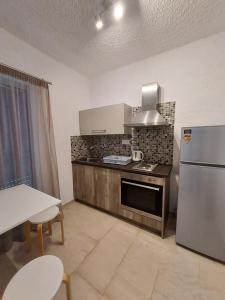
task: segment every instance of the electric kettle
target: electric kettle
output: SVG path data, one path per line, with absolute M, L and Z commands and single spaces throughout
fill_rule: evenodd
M 143 160 L 144 156 L 143 152 L 138 150 L 134 150 L 133 152 L 132 150 L 132 160 L 135 161 L 139 161 Z

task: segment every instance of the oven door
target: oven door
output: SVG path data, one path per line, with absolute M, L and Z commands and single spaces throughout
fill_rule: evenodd
M 154 215 L 162 218 L 162 193 L 163 189 L 162 186 L 157 185 L 148 183 L 145 183 L 133 180 L 122 178 L 121 181 L 121 205 L 126 207 L 128 209 L 137 211 L 141 213 Z

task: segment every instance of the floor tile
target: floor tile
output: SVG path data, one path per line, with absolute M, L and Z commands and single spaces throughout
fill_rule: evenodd
M 33 259 L 35 259 L 38 255 L 37 247 L 37 243 L 36 234 L 32 234 L 32 247 L 31 251 L 27 251 L 26 244 L 24 243 L 18 242 L 14 242 L 12 248 L 7 253 L 7 255 L 9 258 L 14 264 L 17 269 L 19 269 L 29 262 Z
M 199 282 L 196 278 L 179 273 L 174 272 L 170 270 L 162 269 L 164 270 L 159 270 L 156 280 L 153 294 L 151 300 L 162 299 L 181 300 L 179 299 L 186 300 L 199 300 L 200 293 Z
M 3 293 L 7 285 L 10 280 L 15 274 L 17 271 L 17 269 L 13 263 L 5 254 L 1 254 L 0 257 L 0 295 Z
M 199 255 L 191 251 L 179 246 L 176 245 L 172 248 L 168 247 L 168 251 L 165 251 L 161 257 L 159 270 L 164 271 L 164 270 L 187 276 L 190 276 L 195 279 L 199 279 L 200 264 L 199 263 Z
M 65 209 L 65 214 L 68 216 L 65 219 L 65 233 L 67 234 L 73 228 L 77 228 L 81 232 L 87 235 L 96 240 L 100 240 L 119 220 L 107 214 L 92 208 L 81 204 L 77 202 L 73 202 L 72 204 L 69 203 Z
M 200 282 L 201 288 L 202 288 L 208 291 L 208 293 L 212 292 L 212 294 L 216 294 L 216 292 L 218 292 L 225 293 L 225 265 L 214 261 L 204 257 L 200 257 Z
M 167 232 L 166 238 L 162 239 L 158 235 L 137 227 L 131 224 L 89 207 L 76 202 L 72 202 L 64 207 L 65 244 L 60 246 L 61 234 L 59 222 L 53 225 L 53 233 L 51 237 L 44 233 L 45 253 L 59 256 L 64 263 L 65 271 L 71 274 L 73 300 L 174 300 L 225 300 L 225 266 L 199 255 L 180 246 L 176 245 L 174 231 L 175 225 L 174 218 L 170 222 L 171 227 Z M 26 251 L 25 244 L 16 242 L 8 253 L 0 256 L 0 295 L 5 288 L 11 277 L 25 264 L 37 256 L 37 233 L 32 233 L 33 248 L 31 252 Z M 63 284 L 55 299 L 60 300 L 66 299 L 65 288 Z
M 77 269 L 80 264 L 82 263 L 85 258 L 93 249 L 96 246 L 97 242 L 85 234 L 75 230 L 71 230 L 74 231 L 69 235 L 65 235 L 65 241 L 64 245 L 61 245 L 54 241 L 57 239 L 53 239 L 53 242 L 46 243 L 47 248 L 44 253 L 58 256 L 62 261 L 63 262 L 65 271 L 70 274 Z M 60 236 L 59 234 L 58 238 L 58 240 Z
M 137 289 L 143 293 L 146 297 L 150 297 L 153 289 L 155 279 L 157 274 L 158 266 L 158 262 L 154 258 L 154 254 L 151 250 L 150 244 L 145 241 L 141 241 L 137 239 L 136 240 L 128 251 L 117 271 L 117 275 L 118 274 L 125 279 L 132 285 Z
M 150 300 L 173 300 L 173 298 L 171 298 L 167 295 L 164 295 L 159 292 L 155 291 L 154 290 L 151 296 Z
M 112 280 L 108 286 L 105 292 L 105 295 L 111 300 L 116 300 L 120 299 L 127 300 L 146 300 L 150 299 L 146 296 L 139 290 L 134 286 L 129 283 L 126 279 L 119 275 L 115 275 Z
M 113 228 L 99 243 L 89 256 L 85 260 L 81 265 L 78 271 L 81 275 L 83 277 L 89 282 L 102 294 L 112 277 L 115 271 L 121 262 L 129 247 L 134 240 L 136 236 L 136 231 L 133 232 L 127 229 L 126 225 L 118 225 Z
M 149 248 L 150 247 L 152 252 L 159 255 L 165 253 L 163 252 L 167 252 L 172 249 L 168 241 L 169 238 L 163 239 L 157 234 L 141 229 L 138 235 L 137 239 L 140 241 L 142 241 L 149 244 Z M 173 249 L 175 246 L 174 241 L 173 243 L 172 241 Z
M 225 298 L 225 292 L 223 291 L 221 291 L 213 289 L 201 288 L 200 291 L 200 300 L 224 300 Z
M 71 289 L 72 299 L 77 300 L 103 300 L 103 297 L 86 281 L 76 273 L 74 272 L 71 276 Z M 59 291 L 55 297 L 54 300 L 65 300 L 66 298 L 66 290 L 64 285 L 62 285 Z
M 159 263 L 158 272 L 155 283 L 154 287 L 154 291 L 152 297 L 153 300 L 158 299 L 170 299 L 176 300 L 180 299 L 185 300 L 195 300 L 199 299 L 200 295 L 199 272 L 199 262 L 198 255 L 192 253 L 187 250 L 181 249 L 177 249 L 174 251 L 170 251 L 166 252 Z

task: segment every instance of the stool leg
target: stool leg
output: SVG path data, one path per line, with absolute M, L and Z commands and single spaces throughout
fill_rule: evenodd
M 26 222 L 25 222 L 24 226 L 24 230 L 26 242 L 26 246 L 28 251 L 31 251 L 32 245 L 31 238 L 30 234 L 31 228 L 30 229 L 31 226 L 29 221 L 28 221 Z
M 64 243 L 64 229 L 63 218 L 63 214 L 60 212 L 59 216 L 60 220 L 61 229 L 62 241 L 62 246 Z
M 70 277 L 67 273 L 64 273 L 63 282 L 65 284 L 66 288 L 67 300 L 72 300 L 71 294 L 71 290 Z
M 50 237 L 52 234 L 52 223 L 50 220 L 48 223 L 48 230 Z
M 60 204 L 59 207 L 59 213 L 57 217 L 55 218 L 55 222 L 60 222 L 60 214 L 61 214 L 63 219 L 64 219 L 64 215 L 62 207 L 62 204 Z
M 38 244 L 39 252 L 40 256 L 43 256 L 44 255 L 44 251 L 43 238 L 43 233 L 42 226 L 43 228 L 42 224 L 38 224 L 37 228 L 38 240 Z
M 59 209 L 60 209 L 60 213 L 61 213 L 63 220 L 64 218 L 63 208 L 62 204 L 60 204 Z

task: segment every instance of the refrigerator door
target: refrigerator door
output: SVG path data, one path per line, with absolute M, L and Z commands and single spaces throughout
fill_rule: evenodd
M 181 137 L 181 155 L 180 160 L 184 162 L 204 163 L 208 164 L 221 165 L 225 165 L 225 126 L 212 126 L 208 127 L 207 126 L 203 127 L 196 127 L 182 128 Z
M 225 262 L 225 169 L 213 167 L 194 165 L 181 164 L 180 169 L 180 179 L 179 192 L 178 209 L 177 222 L 176 239 L 177 243 L 185 246 L 196 251 L 206 255 Z

